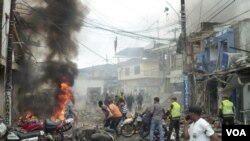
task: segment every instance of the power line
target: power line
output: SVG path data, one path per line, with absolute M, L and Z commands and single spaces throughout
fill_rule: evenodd
M 106 58 L 102 56 L 87 46 L 79 41 L 80 40 L 75 39 L 73 39 L 85 48 L 94 54 L 103 59 L 106 60 Z M 39 12 L 31 6 L 30 5 L 26 3 L 27 5 L 25 6 L 27 6 L 37 13 L 39 14 L 37 15 L 41 15 L 39 16 L 43 17 L 47 18 L 48 17 L 43 14 Z M 53 22 L 49 21 L 48 22 L 53 25 L 58 29 L 61 31 L 63 32 L 61 33 L 67 33 L 59 26 L 57 26 L 59 25 Z
M 226 9 L 232 4 L 236 1 L 234 0 L 230 2 L 230 3 L 220 10 L 214 15 L 209 19 L 207 20 L 210 21 L 211 20 L 222 12 Z
M 128 36 L 129 37 L 138 37 L 150 39 L 155 40 L 162 40 L 169 41 L 172 39 L 166 38 L 161 38 L 149 36 L 144 35 L 135 33 L 133 32 L 123 30 L 119 29 L 115 30 L 114 29 L 110 29 L 98 26 L 91 25 L 89 26 L 85 25 L 86 27 L 90 27 L 99 29 L 107 31 L 121 35 L 127 36 L 129 33 L 129 35 L 134 35 L 132 36 Z
M 236 1 L 234 0 L 230 1 L 232 2 L 228 1 L 226 2 L 216 10 L 217 11 L 211 12 L 213 13 L 208 16 L 213 16 L 206 21 L 208 22 L 218 15 L 222 12 L 232 4 Z M 198 24 L 194 24 L 189 27 L 192 28 L 199 25 L 200 23 L 199 21 Z M 198 27 L 194 30 L 196 31 L 201 27 Z M 208 13 L 210 12 L 205 12 L 205 15 Z M 223 7 L 224 6 L 226 7 Z
M 238 18 L 238 17 L 243 15 L 249 12 L 250 12 L 250 9 L 249 9 L 245 11 L 231 18 L 230 18 L 223 22 L 224 23 L 226 23 L 236 18 Z
M 115 33 L 121 35 L 130 37 L 135 38 L 133 37 L 141 38 L 145 38 L 153 40 L 163 40 L 168 41 L 172 39 L 165 38 L 161 38 L 150 36 L 139 34 L 132 32 L 119 29 L 114 27 L 110 27 L 106 25 L 102 25 L 108 27 L 109 28 L 101 27 L 101 25 L 100 27 L 98 22 L 97 24 L 99 25 L 92 25 L 94 24 L 88 23 L 89 24 L 94 28 L 100 29 Z M 35 10 L 35 9 L 26 2 L 23 2 L 27 5 L 26 6 L 28 5 L 28 7 L 37 12 L 39 12 Z M 81 19 L 81 21 L 87 23 L 84 19 L 83 19 L 79 17 L 79 19 Z M 85 27 L 89 27 L 91 26 L 87 26 Z M 64 10 L 69 10 L 67 9 L 66 9 Z M 107 29 L 110 28 L 112 29 Z M 127 34 L 132 34 L 130 35 Z M 131 36 L 132 35 L 134 36 Z

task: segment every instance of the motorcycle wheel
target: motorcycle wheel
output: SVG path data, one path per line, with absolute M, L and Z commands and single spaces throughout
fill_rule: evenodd
M 63 141 L 64 140 L 64 136 L 63 132 L 58 132 L 58 133 L 53 135 L 54 141 Z
M 60 132 L 56 134 L 46 134 L 45 136 L 39 137 L 39 141 L 63 141 L 64 139 L 64 134 L 61 132 Z
M 136 129 L 135 125 L 131 124 L 126 124 L 122 126 L 121 129 L 121 135 L 123 135 L 125 137 L 130 137 L 135 134 Z

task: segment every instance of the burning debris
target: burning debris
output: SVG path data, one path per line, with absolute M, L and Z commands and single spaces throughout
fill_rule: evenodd
M 63 120 L 66 106 L 69 101 L 74 101 L 73 94 L 69 88 L 74 85 L 74 80 L 78 73 L 76 64 L 71 61 L 78 54 L 77 44 L 74 39 L 75 33 L 80 31 L 83 24 L 83 20 L 87 12 L 87 8 L 78 0 L 52 0 L 36 1 L 30 0 L 29 2 L 25 1 L 20 2 L 29 9 L 30 14 L 23 16 L 23 18 L 28 25 L 21 29 L 23 32 L 28 34 L 34 38 L 38 38 L 43 40 L 49 51 L 44 58 L 45 59 L 39 68 L 31 69 L 35 67 L 22 67 L 24 72 L 31 72 L 19 78 L 20 86 L 21 88 L 18 95 L 19 108 L 19 112 L 23 113 L 27 111 L 32 111 L 37 117 L 50 117 L 55 120 L 58 119 Z M 29 64 L 24 62 L 23 64 Z

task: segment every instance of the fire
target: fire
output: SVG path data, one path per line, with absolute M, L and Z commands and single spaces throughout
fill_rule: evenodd
M 54 108 L 54 112 L 52 116 L 52 120 L 64 120 L 65 118 L 65 112 L 67 104 L 72 97 L 72 95 L 69 84 L 67 82 L 63 82 L 60 84 L 60 88 L 61 92 L 58 96 L 58 100 L 59 102 L 57 106 L 59 107 Z
M 20 120 L 18 122 L 20 123 L 24 121 L 27 122 L 29 122 L 33 120 L 36 120 L 37 118 L 31 111 L 27 111 L 25 115 L 24 116 L 20 116 L 18 120 Z

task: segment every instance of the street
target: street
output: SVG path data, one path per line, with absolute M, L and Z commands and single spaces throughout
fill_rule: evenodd
M 86 132 L 91 132 L 93 128 L 94 129 L 98 129 L 98 128 L 102 129 L 103 123 L 102 124 L 103 116 L 104 116 L 102 112 L 99 108 L 100 107 L 94 107 L 90 108 L 85 108 L 85 111 L 81 112 L 79 112 L 78 119 L 79 117 L 78 125 L 77 123 L 78 127 L 76 128 L 84 130 L 89 130 Z M 139 135 L 137 133 L 130 137 L 124 137 L 123 135 L 119 135 L 117 138 L 117 141 L 139 141 L 140 139 Z M 147 136 L 146 139 L 147 140 L 149 141 L 149 136 Z M 115 135 L 113 134 L 111 133 L 111 135 Z M 86 134 L 85 132 L 84 134 Z M 180 140 L 182 141 L 182 139 Z

